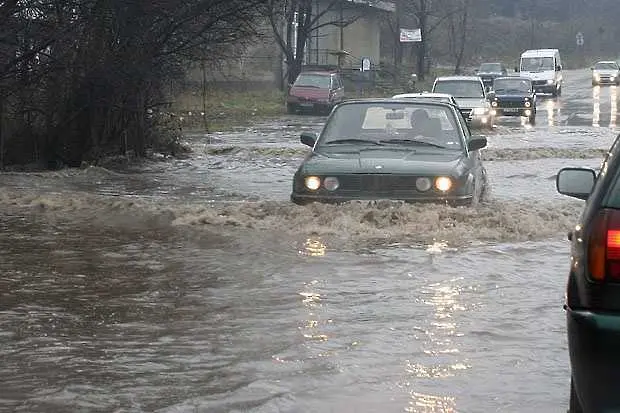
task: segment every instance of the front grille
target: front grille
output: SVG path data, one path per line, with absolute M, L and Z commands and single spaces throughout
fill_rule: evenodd
M 547 81 L 545 80 L 535 80 L 531 82 L 535 86 L 543 86 L 547 85 Z
M 471 116 L 472 109 L 470 108 L 468 109 L 460 109 L 461 112 L 464 117 L 467 118 Z
M 518 101 L 513 100 L 509 101 L 499 101 L 499 103 L 498 103 L 500 108 L 517 108 L 524 107 L 524 102 L 522 101 Z
M 343 175 L 338 177 L 340 184 L 338 191 L 358 191 L 362 193 L 384 194 L 404 191 L 411 192 L 417 192 L 415 182 L 418 176 L 383 174 L 352 174 L 348 175 Z

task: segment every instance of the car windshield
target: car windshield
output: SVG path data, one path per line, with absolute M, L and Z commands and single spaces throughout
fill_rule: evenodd
M 321 135 L 317 148 L 334 147 L 344 144 L 357 145 L 398 145 L 435 147 L 458 150 L 462 150 L 462 132 L 453 110 L 449 107 L 422 103 L 411 104 L 403 103 L 376 103 L 370 102 L 345 104 L 336 108 L 332 114 Z
M 500 72 L 502 71 L 502 67 L 500 63 L 484 63 L 480 65 L 479 70 L 481 72 Z
M 525 71 L 532 72 L 548 70 L 554 70 L 554 61 L 553 57 L 529 57 L 521 59 L 521 71 Z
M 594 69 L 597 70 L 616 70 L 618 69 L 618 65 L 616 63 L 612 62 L 599 62 L 595 64 Z
M 433 92 L 440 93 L 444 93 L 452 95 L 455 97 L 484 98 L 484 89 L 482 85 L 479 81 L 463 80 L 442 80 L 436 82 Z
M 493 88 L 495 92 L 500 92 L 513 93 L 518 92 L 525 93 L 530 92 L 531 88 L 531 82 L 527 80 L 523 79 L 496 79 L 493 84 Z
M 330 88 L 330 75 L 312 74 L 307 74 L 301 73 L 298 77 L 294 83 L 294 86 L 310 87 L 323 88 Z

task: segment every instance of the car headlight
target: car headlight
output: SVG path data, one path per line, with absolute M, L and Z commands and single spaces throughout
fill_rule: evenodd
M 447 177 L 439 177 L 435 179 L 435 188 L 443 192 L 446 192 L 451 189 L 452 185 L 452 181 L 451 178 Z
M 498 102 L 496 101 L 494 101 L 490 104 L 494 107 L 497 107 L 498 106 Z
M 478 108 L 474 108 L 473 110 L 473 114 L 476 115 L 483 115 L 487 113 L 487 108 L 484 108 L 480 107 Z
M 329 191 L 334 191 L 338 189 L 339 185 L 339 180 L 335 177 L 325 177 L 323 181 L 323 186 Z
M 304 178 L 304 183 L 307 189 L 314 191 L 319 189 L 321 184 L 321 180 L 319 177 L 315 176 L 308 176 Z
M 548 85 L 550 85 L 554 83 L 554 80 L 552 79 L 548 79 L 547 82 Z
M 598 80 L 596 81 L 600 80 L 600 76 L 599 74 L 595 74 L 594 76 L 595 80 Z
M 615 76 L 611 75 L 613 76 L 610 76 L 610 80 L 612 81 L 615 80 Z
M 432 184 L 430 179 L 425 177 L 421 177 L 416 179 L 416 189 L 421 192 L 423 192 L 427 191 L 431 188 Z
M 526 107 L 530 107 L 531 105 L 532 104 L 528 101 L 526 101 L 524 105 Z

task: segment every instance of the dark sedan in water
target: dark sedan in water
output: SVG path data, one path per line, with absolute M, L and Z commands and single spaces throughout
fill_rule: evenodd
M 529 78 L 521 77 L 501 77 L 494 79 L 492 89 L 488 96 L 491 103 L 493 113 L 495 117 L 510 116 L 515 116 L 526 117 L 531 124 L 535 124 L 536 112 L 536 95 L 534 91 L 532 82 Z
M 333 110 L 319 136 L 306 132 L 301 134 L 301 142 L 313 148 L 294 175 L 291 200 L 299 205 L 314 202 L 342 202 L 352 200 L 371 200 L 386 199 L 416 202 L 444 202 L 455 205 L 476 204 L 484 193 L 487 183 L 486 173 L 481 161 L 479 150 L 485 147 L 487 142 L 485 137 L 471 135 L 465 120 L 456 106 L 447 102 L 397 99 L 363 99 L 343 102 Z
M 571 373 L 570 402 L 569 413 L 620 412 L 620 319 L 620 137 L 617 137 L 604 161 L 599 172 L 589 168 L 563 168 L 557 175 L 556 185 L 560 193 L 588 201 L 576 226 L 569 234 L 571 245 L 570 269 L 566 286 L 565 305 Z

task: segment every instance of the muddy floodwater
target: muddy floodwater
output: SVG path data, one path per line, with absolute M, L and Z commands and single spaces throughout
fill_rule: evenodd
M 383 202 L 296 206 L 289 201 L 292 175 L 307 151 L 297 138 L 302 130 L 320 131 L 325 117 L 292 115 L 226 133 L 188 133 L 186 141 L 194 149 L 189 159 L 153 161 L 139 166 L 112 168 L 95 167 L 40 173 L 0 173 L 0 412 L 434 412 L 565 412 L 568 404 L 569 368 L 562 303 L 569 260 L 566 233 L 574 225 L 583 203 L 555 194 L 555 175 L 561 166 L 597 166 L 616 135 L 617 87 L 590 87 L 590 71 L 567 71 L 562 97 L 541 99 L 534 127 L 506 117 L 487 136 L 490 144 L 483 154 L 491 183 L 491 199 L 475 209 Z

